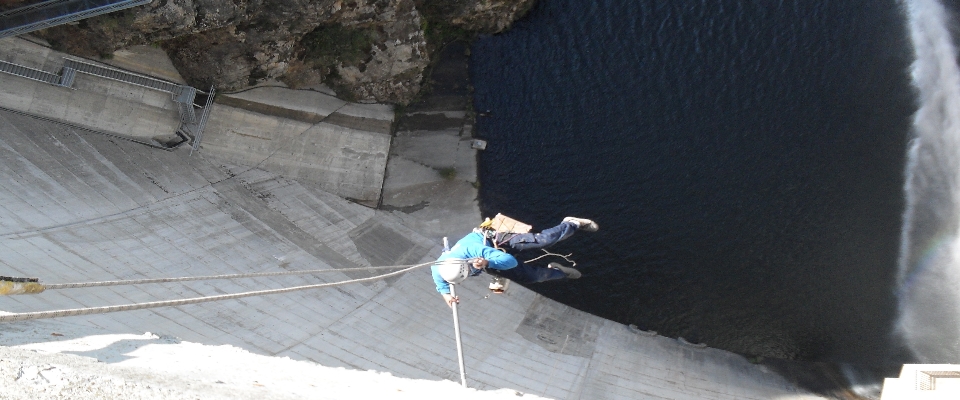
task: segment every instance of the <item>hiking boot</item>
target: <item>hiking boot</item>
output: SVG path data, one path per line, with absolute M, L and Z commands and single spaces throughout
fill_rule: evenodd
M 589 232 L 596 232 L 599 228 L 598 224 L 593 221 L 589 219 L 580 218 L 574 217 L 567 217 L 563 219 L 563 222 L 571 222 L 578 226 L 578 230 L 583 230 Z
M 566 279 L 577 279 L 581 277 L 581 273 L 576 269 L 571 267 L 567 267 L 555 262 L 553 262 L 548 264 L 548 268 L 556 269 L 566 274 Z

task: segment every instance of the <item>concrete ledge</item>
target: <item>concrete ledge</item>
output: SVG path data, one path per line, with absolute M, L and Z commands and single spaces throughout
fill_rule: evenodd
M 174 137 L 179 125 L 179 114 L 169 95 L 134 85 L 80 74 L 76 78 L 73 88 L 65 88 L 6 74 L 0 74 L 0 106 L 11 109 L 80 126 L 95 131 L 110 133 L 118 136 L 165 142 Z M 0 55 L 4 60 L 58 74 L 65 55 L 25 40 L 16 38 L 0 39 Z
M 312 123 L 280 116 L 257 113 L 221 104 L 216 106 L 208 122 L 201 147 L 201 152 L 224 163 L 256 166 L 291 178 L 313 183 L 326 190 L 369 206 L 376 206 L 380 196 L 390 141 L 389 135 L 352 129 L 324 122 Z

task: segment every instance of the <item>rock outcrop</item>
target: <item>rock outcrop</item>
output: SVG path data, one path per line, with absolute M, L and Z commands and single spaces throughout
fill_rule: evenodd
M 295 88 L 324 83 L 336 90 L 340 96 L 352 100 L 385 102 L 406 104 L 420 91 L 424 70 L 430 62 L 424 29 L 428 25 L 420 9 L 429 10 L 431 17 L 466 30 L 494 33 L 502 31 L 529 9 L 535 0 L 245 0 L 155 0 L 147 5 L 45 30 L 38 33 L 60 50 L 79 55 L 108 57 L 117 49 L 140 44 L 159 45 L 168 53 L 182 76 L 192 85 L 202 88 L 212 85 L 227 91 L 253 86 L 270 79 L 278 79 Z
M 526 14 L 535 4 L 537 0 L 474 0 L 462 1 L 422 0 L 418 3 L 425 9 L 429 9 L 452 25 L 471 31 L 493 34 L 502 32 L 510 27 L 512 23 Z

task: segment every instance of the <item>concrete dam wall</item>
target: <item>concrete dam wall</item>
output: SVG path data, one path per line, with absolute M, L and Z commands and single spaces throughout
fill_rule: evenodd
M 332 282 L 372 276 L 379 271 L 335 271 L 350 268 L 429 262 L 440 254 L 439 238 L 425 236 L 407 214 L 373 209 L 344 198 L 356 196 L 361 203 L 377 197 L 382 190 L 390 139 L 372 120 L 391 120 L 393 114 L 346 103 L 325 108 L 357 107 L 354 117 L 312 122 L 276 122 L 275 129 L 250 137 L 260 121 L 277 118 L 256 110 L 220 105 L 214 109 L 203 149 L 191 155 L 189 147 L 166 151 L 19 112 L 5 100 L 15 98 L 19 104 L 55 104 L 57 94 L 23 78 L 0 74 L 0 195 L 0 276 L 39 277 L 43 283 L 56 283 L 314 269 L 332 269 L 328 274 L 55 290 L 39 294 L 0 297 L 0 310 L 11 313 L 148 302 Z M 505 388 L 557 399 L 784 399 L 817 398 L 778 375 L 729 352 L 686 344 L 571 309 L 514 284 L 505 295 L 490 295 L 484 279 L 473 278 L 462 285 L 460 310 L 468 384 L 480 390 Z M 434 289 L 427 268 L 375 282 L 233 300 L 51 320 L 123 334 L 151 332 L 207 345 L 231 345 L 262 355 L 287 357 L 345 369 L 385 371 L 401 377 L 431 380 L 460 380 L 450 313 Z M 161 123 L 136 129 L 152 134 L 175 125 L 176 113 L 169 110 L 150 114 Z M 285 125 L 300 133 L 292 146 L 278 144 Z M 78 101 L 70 107 L 88 107 L 90 115 L 106 113 L 97 102 Z M 0 323 L 0 329 L 28 329 L 35 321 Z M 99 118 L 107 121 L 122 120 L 125 107 Z M 77 88 L 71 99 L 82 100 L 85 88 Z M 224 128 L 243 117 L 241 128 Z M 151 97 L 156 110 L 167 106 Z M 448 234 L 454 241 L 462 226 Z M 290 151 L 278 160 L 269 156 Z

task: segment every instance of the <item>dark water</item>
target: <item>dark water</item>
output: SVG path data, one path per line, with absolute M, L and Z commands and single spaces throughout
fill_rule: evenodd
M 623 323 L 749 355 L 871 364 L 884 360 L 892 345 L 890 334 L 896 311 L 894 291 L 902 213 L 905 151 L 915 101 L 908 71 L 913 57 L 903 15 L 894 0 L 783 1 L 541 0 L 535 9 L 506 34 L 482 38 L 473 45 L 471 66 L 476 108 L 491 115 L 478 118 L 478 135 L 490 141 L 480 158 L 481 207 L 486 215 L 502 212 L 543 229 L 569 214 L 598 220 L 601 232 L 579 234 L 558 248 L 559 252 L 573 251 L 584 276 L 580 281 L 538 284 L 531 288 L 574 307 Z

